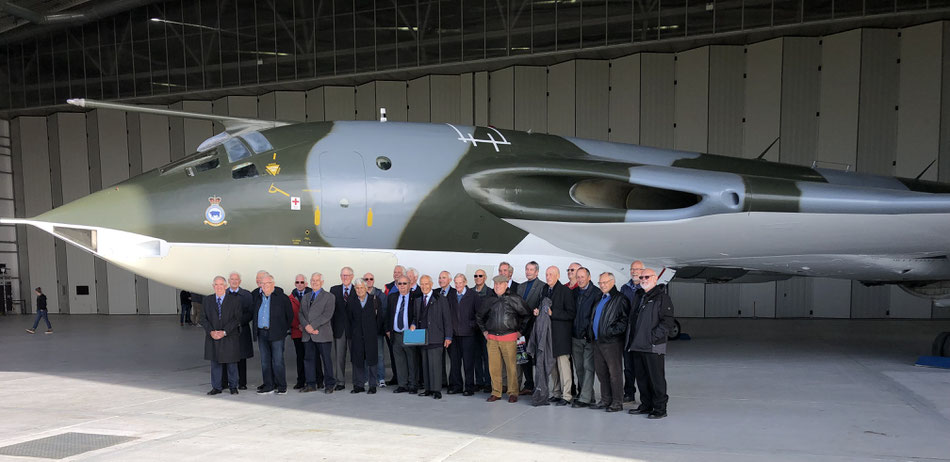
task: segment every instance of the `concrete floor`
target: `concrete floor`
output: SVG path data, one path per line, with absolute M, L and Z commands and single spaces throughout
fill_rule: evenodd
M 73 457 L 97 460 L 192 460 L 212 455 L 218 460 L 492 460 L 661 460 L 950 460 L 950 371 L 913 367 L 917 355 L 928 354 L 935 333 L 950 330 L 950 321 L 682 320 L 693 340 L 672 343 L 667 365 L 670 394 L 669 417 L 658 422 L 626 414 L 556 407 L 533 408 L 526 403 L 484 403 L 485 393 L 474 397 L 446 396 L 442 401 L 391 393 L 391 387 L 376 395 L 318 394 L 257 395 L 253 392 L 209 397 L 208 363 L 202 359 L 202 329 L 180 326 L 171 316 L 52 316 L 55 335 L 25 334 L 32 319 L 25 316 L 0 316 L 0 447 L 67 432 L 99 433 L 137 437 L 134 441 Z M 260 384 L 259 362 L 249 361 L 250 386 Z M 292 346 L 289 350 L 288 380 L 294 381 Z

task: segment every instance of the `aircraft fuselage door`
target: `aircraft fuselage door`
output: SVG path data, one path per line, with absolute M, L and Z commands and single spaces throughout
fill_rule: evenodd
M 354 151 L 328 151 L 320 154 L 321 202 L 319 231 L 323 236 L 336 238 L 353 239 L 361 237 L 367 222 L 367 206 L 365 173 L 362 156 Z

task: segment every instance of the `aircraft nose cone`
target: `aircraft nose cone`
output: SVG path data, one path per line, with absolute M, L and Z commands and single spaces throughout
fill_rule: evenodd
M 33 220 L 65 225 L 76 225 L 106 228 L 143 234 L 152 223 L 149 203 L 142 188 L 134 184 L 123 183 L 104 189 L 68 203 L 37 216 Z

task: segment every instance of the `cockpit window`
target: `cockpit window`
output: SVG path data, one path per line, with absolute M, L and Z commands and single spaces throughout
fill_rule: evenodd
M 244 158 L 250 157 L 252 155 L 240 140 L 232 138 L 224 142 L 224 147 L 228 155 L 229 161 L 232 163 Z
M 232 178 L 235 179 L 253 178 L 259 176 L 256 166 L 252 163 L 248 162 L 239 165 L 232 168 Z
M 259 154 L 268 151 L 273 150 L 273 146 L 271 144 L 263 135 L 258 132 L 250 132 L 240 136 L 242 137 L 255 152 Z
M 220 163 L 218 159 L 214 158 L 206 162 L 199 164 L 194 167 L 196 172 L 196 173 L 200 173 L 204 171 L 210 170 L 218 167 Z

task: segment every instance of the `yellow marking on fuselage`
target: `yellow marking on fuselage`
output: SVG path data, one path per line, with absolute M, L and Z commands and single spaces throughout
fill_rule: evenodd
M 269 188 L 268 191 L 270 193 L 280 193 L 290 198 L 290 194 L 278 188 L 272 183 Z
M 276 152 L 274 153 L 273 154 L 273 160 L 276 160 L 276 154 L 277 156 Z
M 314 217 L 314 224 L 317 226 L 321 225 L 320 224 L 321 219 L 319 206 L 315 206 Z
M 265 167 L 266 171 L 273 176 L 275 176 L 280 173 L 280 165 L 275 162 L 269 164 Z
M 320 192 L 320 189 L 304 189 L 301 191 L 306 192 Z
M 367 227 L 372 227 L 373 225 L 373 212 L 371 208 L 369 208 L 367 213 L 367 217 L 366 224 L 367 222 Z

